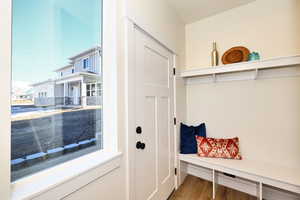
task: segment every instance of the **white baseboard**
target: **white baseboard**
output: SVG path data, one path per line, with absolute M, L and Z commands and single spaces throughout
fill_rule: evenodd
M 257 183 L 244 179 L 237 177 L 234 178 L 227 176 L 220 172 L 217 176 L 217 183 L 226 187 L 230 188 L 249 194 L 253 196 L 257 196 L 258 192 L 258 187 Z M 270 200 L 300 200 L 300 194 L 296 194 L 292 193 L 268 186 L 264 185 L 263 188 L 263 199 Z M 212 181 L 212 170 L 198 166 L 190 164 L 184 163 L 182 161 L 181 166 L 181 171 L 185 170 L 185 173 L 201 178 L 205 180 Z

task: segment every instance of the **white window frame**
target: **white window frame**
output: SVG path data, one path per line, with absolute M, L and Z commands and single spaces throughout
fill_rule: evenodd
M 12 20 L 11 18 L 12 14 L 11 11 L 12 5 L 11 0 L 2 0 L 0 8 L 0 28 L 1 32 L 0 41 L 0 81 L 1 79 L 0 88 L 0 100 L 1 98 L 0 105 L 1 114 L 0 127 L 1 132 L 0 147 L 0 178 L 0 186 L 1 184 L 0 190 L 1 198 L 6 199 L 10 199 L 10 154 L 11 152 L 10 147 L 11 139 L 9 135 L 11 131 L 10 123 L 10 99 L 11 79 L 11 31 L 11 24 Z
M 12 0 L 2 0 L 0 8 L 0 28 L 1 32 L 0 39 L 0 99 L 1 118 L 0 123 L 1 136 L 0 143 L 0 186 L 1 199 L 32 199 L 37 197 L 51 199 L 60 199 L 76 191 L 82 187 L 119 167 L 121 163 L 121 154 L 118 150 L 117 132 L 118 128 L 117 119 L 117 88 L 117 45 L 116 0 L 103 0 L 103 33 L 102 45 L 103 50 L 103 80 L 102 85 L 104 93 L 103 98 L 103 116 L 104 120 L 103 129 L 103 149 L 86 155 L 50 168 L 21 179 L 13 183 L 10 182 L 10 171 L 11 121 L 10 117 L 11 105 L 10 99 L 11 93 L 11 46 Z

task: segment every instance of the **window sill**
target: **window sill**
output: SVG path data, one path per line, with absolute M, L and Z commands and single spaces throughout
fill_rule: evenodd
M 87 155 L 59 165 L 43 171 L 39 172 L 35 174 L 21 179 L 13 183 L 11 187 L 11 200 L 20 200 L 31 199 L 45 193 L 55 189 L 74 180 L 72 184 L 64 189 L 60 189 L 58 193 L 54 190 L 56 196 L 61 198 L 79 189 L 98 178 L 103 176 L 108 173 L 117 168 L 120 167 L 121 161 L 122 153 L 118 152 L 113 153 L 111 152 L 98 151 Z M 80 177 L 80 180 L 75 180 L 75 179 Z

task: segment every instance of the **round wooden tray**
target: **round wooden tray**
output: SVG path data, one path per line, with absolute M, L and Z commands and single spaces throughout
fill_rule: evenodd
M 224 64 L 228 64 L 241 62 L 248 61 L 248 59 L 250 52 L 246 47 L 240 46 L 236 46 L 238 47 L 233 47 L 225 52 L 222 57 L 222 63 Z

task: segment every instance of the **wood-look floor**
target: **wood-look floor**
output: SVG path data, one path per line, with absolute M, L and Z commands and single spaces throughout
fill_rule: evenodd
M 170 199 L 171 200 L 211 200 L 212 198 L 212 183 L 193 176 L 188 175 L 185 180 L 178 190 L 174 193 Z M 216 195 L 216 199 L 214 200 L 257 200 L 257 198 L 241 192 L 228 188 L 218 185 Z

